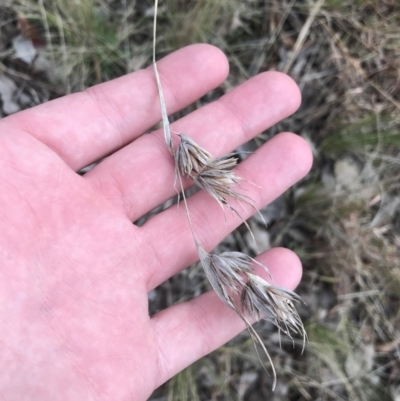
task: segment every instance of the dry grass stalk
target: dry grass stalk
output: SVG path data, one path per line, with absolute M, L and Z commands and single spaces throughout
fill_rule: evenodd
M 293 64 L 295 60 L 298 56 L 309 33 L 311 26 L 315 20 L 317 15 L 325 1 L 326 0 L 317 0 L 312 6 L 308 17 L 299 34 L 293 49 L 293 51 L 281 71 L 287 74 Z
M 155 76 L 159 98 L 163 124 L 163 128 L 165 140 L 167 146 L 172 154 L 173 156 L 173 144 L 171 136 L 169 120 L 163 93 L 158 71 L 156 61 L 156 57 L 155 53 L 156 49 L 156 31 L 157 23 L 156 25 L 158 5 L 158 0 L 155 0 L 154 24 L 153 25 L 153 68 Z
M 165 141 L 174 159 L 176 175 L 179 181 L 188 220 L 200 260 L 211 285 L 221 300 L 230 307 L 235 310 L 244 322 L 253 340 L 254 344 L 259 343 L 270 361 L 274 376 L 273 389 L 276 384 L 276 373 L 271 359 L 261 339 L 245 316 L 246 312 L 253 319 L 265 319 L 270 321 L 290 337 L 292 332 L 300 334 L 306 339 L 305 330 L 293 303 L 302 300 L 299 296 L 292 292 L 276 286 L 272 286 L 255 274 L 253 263 L 261 266 L 269 273 L 266 267 L 249 256 L 239 252 L 225 252 L 219 255 L 209 254 L 197 241 L 191 220 L 182 180 L 182 175 L 190 178 L 201 188 L 210 194 L 222 208 L 226 205 L 240 217 L 239 213 L 228 203 L 228 198 L 249 203 L 257 210 L 252 199 L 236 191 L 232 186 L 238 186 L 242 179 L 236 176 L 232 170 L 237 164 L 237 159 L 231 154 L 213 159 L 210 153 L 196 144 L 194 140 L 183 134 L 179 134 L 181 141 L 175 153 L 163 94 L 155 59 L 156 27 L 158 0 L 155 1 L 153 52 L 153 64 L 160 101 Z M 240 297 L 235 301 L 235 295 Z

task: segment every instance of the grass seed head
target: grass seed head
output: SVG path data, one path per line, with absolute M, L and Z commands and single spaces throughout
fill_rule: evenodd
M 260 277 L 252 273 L 247 273 L 248 280 L 242 292 L 241 300 L 242 308 L 246 310 L 251 316 L 257 319 L 265 319 L 273 323 L 286 334 L 291 336 L 291 333 L 301 334 L 305 340 L 306 336 L 305 330 L 300 317 L 294 305 L 294 302 L 302 302 L 302 298 L 292 291 L 279 287 L 271 285 Z
M 175 156 L 177 166 L 184 176 L 193 177 L 194 174 L 198 174 L 207 165 L 212 161 L 212 157 L 210 153 L 198 145 L 189 137 L 184 134 L 177 134 L 181 137 L 181 141 L 176 151 Z
M 294 302 L 301 302 L 302 300 L 300 296 L 293 292 L 280 287 L 272 285 L 254 273 L 254 264 L 260 265 L 269 273 L 268 268 L 247 255 L 240 252 L 226 252 L 219 254 L 209 254 L 197 243 L 197 248 L 201 263 L 210 282 L 213 288 L 222 301 L 230 307 L 239 312 L 239 314 L 246 312 L 253 318 L 258 320 L 263 319 L 270 321 L 286 334 L 291 337 L 291 333 L 296 333 L 302 335 L 305 341 L 306 335 L 305 330 L 294 304 Z M 240 295 L 240 309 L 237 305 L 233 297 L 234 294 Z
M 208 277 L 212 276 L 212 282 L 217 282 L 216 288 L 224 287 L 223 293 L 230 291 L 238 294 L 245 285 L 245 281 L 244 278 L 246 274 L 255 272 L 252 265 L 253 262 L 257 262 L 247 255 L 240 252 L 224 252 L 218 255 L 216 254 L 209 254 L 202 249 L 198 251 L 201 257 L 201 261 Z
M 236 176 L 231 169 L 237 164 L 237 159 L 230 155 L 228 155 L 212 160 L 209 164 L 204 167 L 202 171 L 193 177 L 194 182 L 208 193 L 222 206 L 227 206 L 234 210 L 228 203 L 228 199 L 234 199 L 238 201 L 243 201 L 252 205 L 255 204 L 251 198 L 244 195 L 232 188 L 233 184 L 239 186 L 239 183 L 242 179 Z

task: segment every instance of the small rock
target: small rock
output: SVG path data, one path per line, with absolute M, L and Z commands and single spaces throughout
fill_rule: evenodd
M 0 96 L 2 103 L 2 108 L 5 114 L 9 115 L 17 112 L 20 110 L 20 106 L 18 104 L 15 100 L 15 96 L 17 92 L 17 88 L 14 81 L 4 75 L 0 75 Z
M 286 216 L 287 212 L 286 211 L 286 202 L 284 196 L 280 196 L 268 205 L 260 210 L 261 216 L 262 214 L 263 220 L 257 212 L 253 217 L 254 220 L 261 224 L 264 224 L 263 218 L 267 226 L 272 222 L 282 218 Z
M 14 57 L 19 59 L 23 61 L 28 65 L 32 64 L 37 54 L 37 52 L 31 40 L 25 37 L 20 35 L 13 39 L 12 43 L 14 51 Z
M 248 390 L 251 385 L 256 381 L 258 377 L 258 373 L 256 372 L 246 372 L 241 375 L 238 390 L 238 395 L 239 399 L 242 399 Z
M 358 165 L 352 160 L 348 158 L 343 159 L 339 160 L 335 163 L 334 170 L 337 184 L 343 188 L 352 189 L 356 186 L 358 186 L 360 175 L 360 169 Z
M 270 236 L 266 229 L 262 229 L 256 224 L 252 224 L 250 226 L 254 236 L 254 239 L 253 238 L 250 232 L 248 232 L 244 235 L 246 243 L 256 254 L 261 253 L 271 248 L 270 241 Z M 255 244 L 254 242 L 255 238 Z

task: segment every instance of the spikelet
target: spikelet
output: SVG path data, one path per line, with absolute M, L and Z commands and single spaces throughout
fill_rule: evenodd
M 292 291 L 276 286 L 270 284 L 254 273 L 254 264 L 259 265 L 269 274 L 267 267 L 247 255 L 240 252 L 225 252 L 217 255 L 208 253 L 198 244 L 196 244 L 201 263 L 213 288 L 222 301 L 235 310 L 239 310 L 243 313 L 248 312 L 246 313 L 256 320 L 264 319 L 270 321 L 286 334 L 296 333 L 302 335 L 304 339 L 306 335 L 300 318 L 294 306 L 294 302 L 302 302 L 301 297 Z M 236 294 L 240 294 L 240 309 L 233 297 Z
M 224 252 L 220 254 L 209 254 L 197 243 L 197 249 L 202 266 L 213 288 L 216 292 L 223 302 L 236 309 L 231 296 L 233 294 L 240 294 L 244 286 L 246 285 L 245 274 L 253 273 L 253 269 L 252 262 L 256 263 L 264 267 L 268 272 L 267 268 L 247 255 L 240 252 Z
M 210 153 L 200 146 L 192 139 L 184 134 L 179 134 L 181 141 L 175 153 L 176 171 L 176 176 L 179 172 L 183 175 L 192 179 L 197 186 L 204 190 L 217 201 L 221 207 L 226 206 L 240 216 L 236 210 L 227 202 L 229 198 L 248 203 L 254 207 L 254 203 L 251 198 L 244 195 L 235 190 L 232 186 L 239 186 L 242 179 L 236 176 L 232 170 L 237 164 L 237 158 L 232 154 L 227 155 L 213 159 Z
M 256 320 L 265 319 L 273 323 L 282 331 L 291 337 L 291 333 L 295 333 L 302 336 L 305 344 L 306 337 L 306 333 L 300 317 L 294 305 L 294 302 L 304 302 L 300 296 L 289 290 L 276 286 L 271 285 L 260 277 L 252 273 L 247 273 L 247 282 L 241 294 L 241 307 L 245 310 Z
M 203 169 L 206 166 L 212 161 L 212 157 L 210 153 L 195 143 L 191 138 L 184 134 L 177 134 L 182 139 L 175 153 L 175 158 L 176 164 L 182 174 L 183 175 L 192 178 L 194 174 L 200 173 Z
M 198 174 L 193 177 L 195 184 L 206 191 L 211 196 L 222 206 L 228 206 L 230 209 L 235 210 L 229 204 L 228 200 L 233 199 L 239 201 L 243 201 L 250 204 L 254 207 L 254 203 L 252 199 L 238 192 L 233 186 L 240 186 L 240 182 L 242 179 L 236 176 L 232 169 L 233 167 L 237 165 L 237 159 L 231 155 L 227 155 L 213 160 Z

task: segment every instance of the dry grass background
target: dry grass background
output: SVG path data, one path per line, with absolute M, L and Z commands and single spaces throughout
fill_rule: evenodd
M 315 164 L 310 175 L 262 212 L 268 223 L 268 232 L 262 231 L 260 219 L 254 218 L 249 221 L 262 248 L 269 246 L 286 246 L 298 253 L 304 263 L 304 278 L 298 290 L 308 304 L 300 313 L 306 325 L 310 341 L 304 354 L 300 355 L 301 346 L 294 348 L 285 338 L 280 348 L 276 331 L 267 323 L 260 324 L 258 328 L 273 358 L 278 374 L 278 389 L 271 394 L 271 378 L 262 369 L 246 333 L 182 372 L 153 394 L 151 400 L 247 400 L 320 400 L 400 400 L 400 111 L 400 3 L 396 0 L 166 0 L 160 3 L 159 20 L 158 57 L 190 43 L 202 41 L 218 46 L 228 55 L 231 66 L 230 77 L 222 86 L 174 117 L 178 117 L 214 99 L 255 74 L 268 70 L 285 71 L 297 81 L 303 93 L 303 103 L 299 112 L 267 131 L 239 150 L 243 156 L 281 130 L 294 131 L 308 140 L 314 150 Z M 24 63 L 16 57 L 12 46 L 0 47 L 0 80 L 12 80 L 17 88 L 10 97 L 14 108 L 25 108 L 147 66 L 151 63 L 152 0 L 2 0 L 26 18 L 35 31 L 27 32 L 40 47 L 40 53 L 33 63 Z M 198 266 L 193 266 L 170 280 L 148 295 L 151 313 L 199 294 L 208 288 L 207 281 Z M 220 244 L 220 250 L 240 250 L 252 254 L 254 250 L 245 229 L 241 227 Z M 4 35 L 7 20 L 0 20 L 0 35 Z M 2 114 L 7 110 L 3 91 Z

